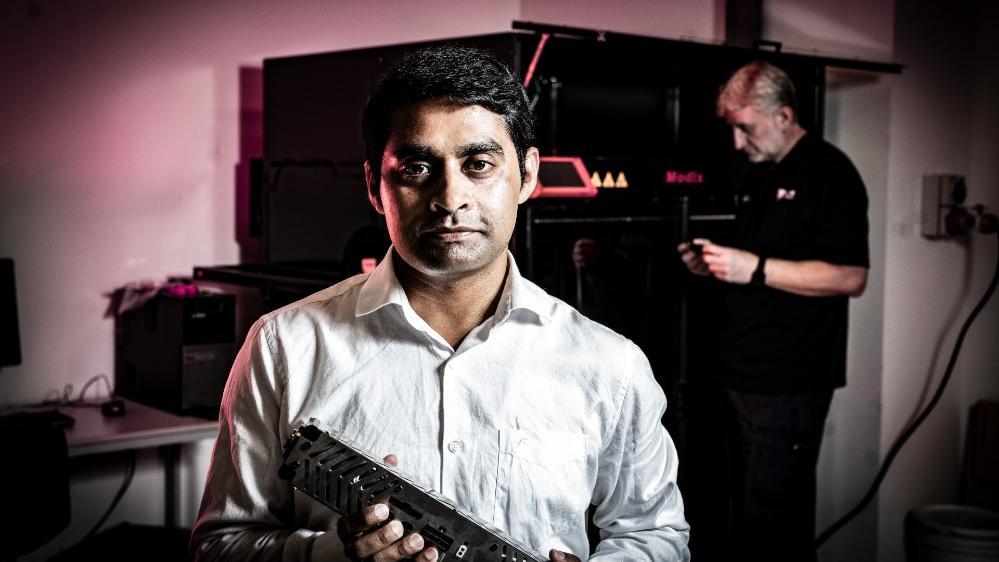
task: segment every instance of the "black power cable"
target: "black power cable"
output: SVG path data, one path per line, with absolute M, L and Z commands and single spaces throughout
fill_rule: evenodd
M 996 288 L 999 277 L 999 255 L 997 255 L 997 263 L 990 283 L 984 294 L 965 321 L 960 330 L 943 376 L 933 396 L 922 411 L 905 429 L 890 449 L 880 469 L 866 494 L 853 509 L 830 526 L 815 539 L 814 545 L 816 550 L 844 526 L 863 511 L 876 495 L 881 483 L 902 447 L 934 409 L 942 395 L 950 378 L 965 337 L 972 323 L 990 299 Z
M 136 455 L 135 451 L 129 451 L 129 462 L 122 482 L 118 491 L 107 509 L 102 516 L 88 533 L 81 539 L 80 544 L 90 538 L 98 532 L 113 512 L 129 488 L 134 476 L 136 468 Z

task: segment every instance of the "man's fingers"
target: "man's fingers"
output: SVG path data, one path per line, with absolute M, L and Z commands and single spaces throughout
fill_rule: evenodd
M 701 256 L 701 261 L 709 267 L 720 264 L 724 261 L 721 256 L 716 255 L 712 254 L 705 254 Z
M 724 281 L 728 281 L 729 273 L 725 260 L 719 257 L 704 255 L 702 259 L 706 269 L 709 273 L 718 279 Z
M 396 521 L 392 521 L 380 529 L 357 540 L 354 545 L 354 555 L 361 559 L 369 559 L 373 562 L 393 562 L 405 559 L 415 559 L 429 562 L 436 561 L 438 554 L 435 548 L 424 548 L 425 544 L 423 538 L 419 533 L 413 532 L 403 536 L 403 526 Z
M 393 468 L 397 466 L 398 462 L 397 456 L 393 454 L 389 454 L 384 457 L 383 460 L 388 467 Z
M 725 247 L 709 243 L 701 245 L 701 251 L 702 255 L 721 255 L 724 253 Z
M 341 517 L 338 522 L 338 532 L 345 543 L 353 536 L 366 531 L 384 521 L 389 517 L 389 508 L 384 504 L 375 504 L 366 507 L 360 511 Z
M 353 553 L 356 557 L 363 559 L 370 557 L 387 549 L 390 551 L 394 549 L 389 548 L 403 536 L 404 530 L 402 524 L 398 521 L 391 521 L 385 525 L 371 532 L 360 537 L 355 540 L 352 547 Z M 391 551 L 384 554 L 391 556 Z M 384 559 L 397 559 L 395 558 L 383 558 Z
M 432 547 L 423 550 L 419 555 L 418 560 L 422 560 L 425 562 L 435 562 L 438 558 L 439 555 L 437 550 Z
M 688 269 L 693 273 L 700 275 L 705 275 L 709 274 L 708 266 L 704 261 L 701 256 L 690 251 L 681 254 L 681 260 Z
M 681 261 L 685 264 L 689 266 L 696 266 L 699 262 L 703 262 L 705 256 L 701 254 L 689 250 L 681 254 Z

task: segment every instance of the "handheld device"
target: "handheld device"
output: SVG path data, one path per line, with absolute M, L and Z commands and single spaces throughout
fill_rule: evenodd
M 424 489 L 348 443 L 309 423 L 293 431 L 284 447 L 284 462 L 279 471 L 279 477 L 291 483 L 293 487 L 343 515 L 356 512 L 368 505 L 383 503 L 390 508 L 389 520 L 398 519 L 406 532 L 416 531 L 422 535 L 426 546 L 434 546 L 438 552 L 438 562 L 445 560 L 515 562 L 547 562 L 547 557 L 541 559 L 528 548 L 471 514 L 454 505 L 451 501 L 435 492 Z
M 689 240 L 685 242 L 688 249 L 698 255 L 701 255 L 703 252 L 703 248 L 702 244 L 694 242 L 694 240 Z

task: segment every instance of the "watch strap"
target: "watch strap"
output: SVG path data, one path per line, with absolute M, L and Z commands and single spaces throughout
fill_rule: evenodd
M 750 281 L 750 285 L 761 287 L 766 285 L 765 265 L 767 257 L 759 256 L 759 260 L 756 268 L 752 274 Z

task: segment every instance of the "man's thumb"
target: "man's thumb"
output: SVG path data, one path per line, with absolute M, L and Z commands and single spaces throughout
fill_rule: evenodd
M 565 553 L 555 549 L 551 549 L 549 555 L 550 560 L 553 562 L 568 562 L 575 557 L 571 557 Z

